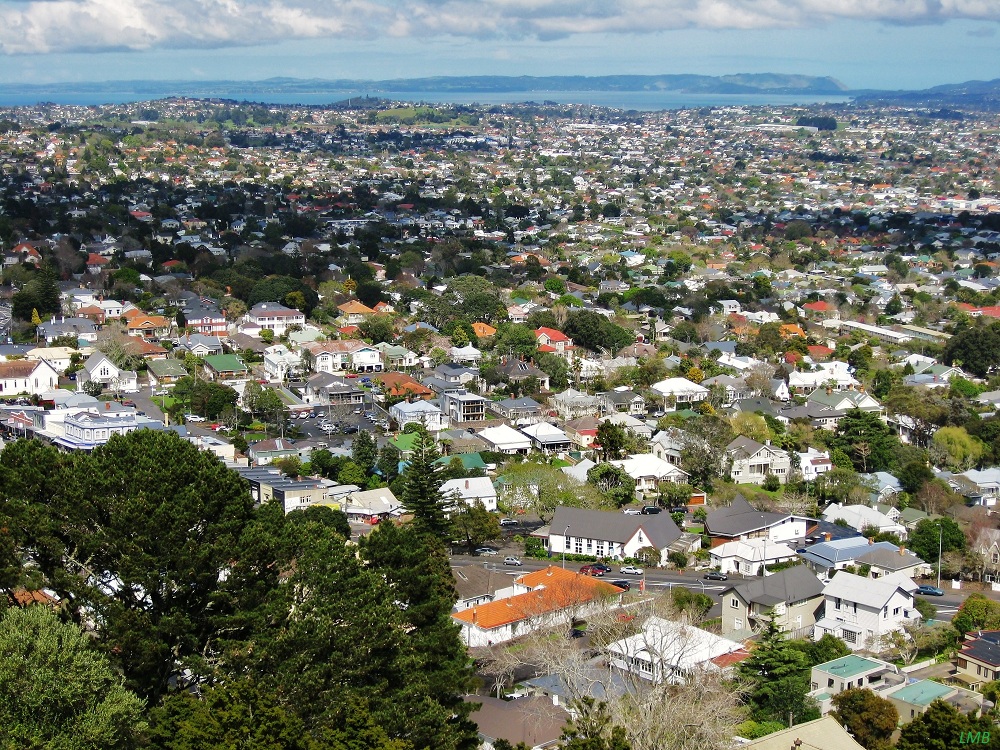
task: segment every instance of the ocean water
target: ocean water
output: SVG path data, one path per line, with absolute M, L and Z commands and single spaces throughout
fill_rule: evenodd
M 175 96 L 190 96 L 198 98 L 221 98 L 275 104 L 324 105 L 349 99 L 369 96 L 396 100 L 434 104 L 495 104 L 548 101 L 564 104 L 645 111 L 653 111 L 702 107 L 807 105 L 823 103 L 838 104 L 850 101 L 850 97 L 839 95 L 735 94 L 691 94 L 661 91 L 541 91 L 519 92 L 458 92 L 446 91 L 412 92 L 366 91 L 268 92 L 257 89 L 225 88 L 213 90 L 196 86 L 188 90 L 179 87 L 172 91 L 143 92 L 131 91 L 35 91 L 29 92 L 5 91 L 0 84 L 0 107 L 28 106 L 41 102 L 69 105 L 121 104 Z

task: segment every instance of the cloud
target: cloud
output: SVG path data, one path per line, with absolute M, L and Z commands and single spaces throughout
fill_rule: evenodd
M 250 46 L 292 39 L 333 38 L 348 39 L 458 37 L 509 39 L 526 38 L 551 39 L 590 33 L 640 33 L 692 28 L 709 29 L 799 28 L 846 20 L 906 25 L 941 23 L 954 19 L 1000 22 L 1000 4 L 995 0 L 13 0 L 0 0 L 0 54 L 15 55 L 66 52 Z

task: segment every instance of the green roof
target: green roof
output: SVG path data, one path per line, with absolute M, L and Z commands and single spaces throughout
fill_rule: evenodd
M 204 363 L 217 372 L 246 372 L 246 368 L 238 356 L 231 354 L 222 354 L 218 355 L 209 355 L 204 358 Z
M 147 368 L 157 377 L 175 376 L 180 377 L 188 374 L 181 361 L 174 359 L 166 359 L 162 360 L 152 360 L 147 362 Z
M 454 458 L 458 458 L 465 470 L 480 469 L 487 469 L 486 464 L 479 453 L 472 453 L 456 454 L 440 457 L 433 464 L 447 466 Z
M 878 668 L 880 663 L 852 654 L 818 665 L 815 668 L 822 671 L 845 679 L 849 679 L 855 676 Z
M 400 452 L 408 452 L 413 450 L 418 437 L 417 433 L 401 433 L 390 441 L 390 444 Z
M 893 692 L 890 697 L 913 705 L 926 706 L 935 700 L 944 698 L 954 692 L 954 688 L 929 680 L 920 680 Z

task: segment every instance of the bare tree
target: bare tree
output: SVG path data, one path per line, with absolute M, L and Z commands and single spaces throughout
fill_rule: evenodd
M 760 363 L 751 368 L 744 379 L 747 386 L 751 391 L 755 399 L 771 392 L 771 381 L 773 377 L 774 371 L 773 367 L 765 363 Z

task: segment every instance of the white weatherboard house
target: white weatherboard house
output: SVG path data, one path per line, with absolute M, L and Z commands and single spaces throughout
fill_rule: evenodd
M 841 639 L 853 650 L 877 650 L 884 637 L 921 618 L 914 606 L 914 595 L 918 586 L 909 578 L 902 575 L 894 575 L 871 579 L 840 571 L 824 589 L 825 616 L 815 624 L 814 639 L 818 640 L 827 632 Z
M 497 511 L 497 493 L 490 479 L 486 477 L 471 477 L 462 479 L 453 479 L 446 482 L 441 486 L 440 493 L 442 497 L 452 500 L 459 501 L 470 506 L 477 502 L 482 502 L 486 510 L 492 512 Z
M 549 527 L 548 549 L 552 555 L 559 555 L 563 553 L 592 555 L 601 558 L 616 560 L 634 557 L 639 550 L 646 547 L 652 547 L 660 553 L 660 565 L 666 565 L 670 546 L 681 537 L 681 532 L 667 513 L 651 515 L 633 515 L 560 506 L 556 510 Z

